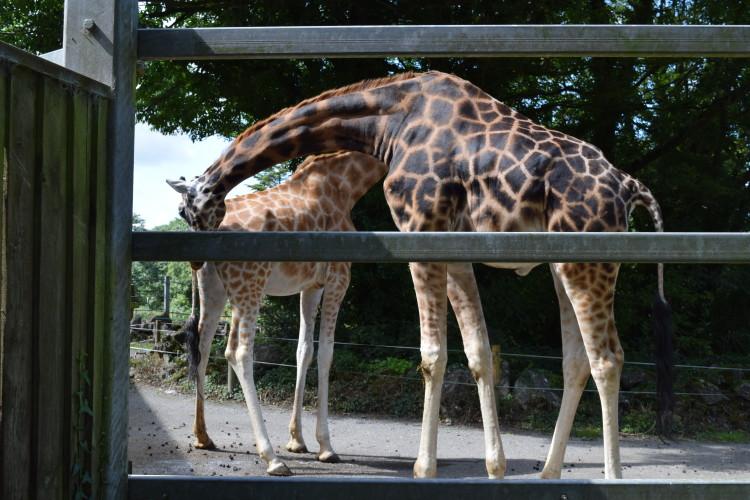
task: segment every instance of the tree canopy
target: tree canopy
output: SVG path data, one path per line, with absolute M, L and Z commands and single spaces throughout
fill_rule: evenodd
M 386 59 L 330 59 L 148 62 L 138 86 L 138 118 L 165 133 L 183 132 L 196 139 L 215 134 L 232 137 L 257 120 L 327 89 L 406 70 L 439 70 L 457 74 L 540 123 L 588 141 L 601 148 L 612 163 L 642 180 L 661 202 L 667 231 L 749 231 L 750 223 L 750 68 L 744 58 L 390 58 Z M 167 0 L 143 3 L 139 22 L 145 27 L 436 24 L 750 24 L 748 2 L 717 2 L 710 0 L 536 0 L 401 1 L 303 0 Z M 744 306 L 750 295 L 750 271 L 746 265 L 667 266 L 666 292 L 674 307 L 678 353 L 687 358 L 746 353 L 750 340 L 750 318 Z M 510 273 L 477 266 L 476 270 L 493 343 L 559 350 L 559 328 L 556 300 L 548 272 L 540 268 L 523 280 Z M 415 300 L 405 265 L 357 265 L 341 316 L 343 334 L 359 341 L 380 341 L 416 345 L 418 326 Z M 616 305 L 620 336 L 630 359 L 651 352 L 649 316 L 650 298 L 655 291 L 655 268 L 648 265 L 626 265 L 621 268 Z M 61 1 L 20 1 L 28 8 L 1 11 L 0 34 L 3 40 L 36 51 L 54 50 L 61 28 Z M 375 188 L 355 207 L 354 220 L 360 230 L 394 230 L 380 189 Z M 633 230 L 652 231 L 645 211 L 633 213 Z

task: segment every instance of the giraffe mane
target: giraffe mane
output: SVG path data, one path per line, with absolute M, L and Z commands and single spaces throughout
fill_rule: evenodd
M 286 114 L 295 109 L 303 107 L 310 104 L 338 96 L 355 93 L 387 85 L 396 82 L 412 78 L 418 74 L 414 72 L 408 72 L 386 77 L 365 80 L 342 87 L 326 91 L 316 96 L 306 99 L 295 105 L 285 108 L 270 116 L 257 122 L 250 126 L 235 139 L 232 144 L 241 141 L 281 116 Z

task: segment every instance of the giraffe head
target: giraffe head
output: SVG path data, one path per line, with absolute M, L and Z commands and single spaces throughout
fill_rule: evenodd
M 192 181 L 186 181 L 184 177 L 177 179 L 167 179 L 167 183 L 178 192 L 182 194 L 182 200 L 178 209 L 180 216 L 186 220 L 193 231 L 204 231 L 215 230 L 221 224 L 226 212 L 226 205 L 223 197 L 212 196 L 212 193 L 206 188 L 202 188 L 205 183 L 203 176 L 196 178 Z

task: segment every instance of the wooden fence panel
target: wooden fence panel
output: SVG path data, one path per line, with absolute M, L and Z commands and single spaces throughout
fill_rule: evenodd
M 68 92 L 59 82 L 45 78 L 39 89 L 39 115 L 41 169 L 38 183 L 34 225 L 39 227 L 38 250 L 38 277 L 36 281 L 39 309 L 35 316 L 37 336 L 34 342 L 35 354 L 39 363 L 37 402 L 38 421 L 36 438 L 38 443 L 44 443 L 49 448 L 37 457 L 36 470 L 41 471 L 37 483 L 37 493 L 40 498 L 54 498 L 67 481 L 67 474 L 61 469 L 66 462 L 63 458 L 65 442 L 69 440 L 71 398 L 66 390 L 64 382 L 71 369 L 71 359 L 64 355 L 71 334 L 67 317 L 67 256 L 68 250 L 66 228 L 68 223 L 66 186 L 68 172 L 67 135 Z
M 34 186 L 36 179 L 35 164 L 36 98 L 34 73 L 16 66 L 6 73 L 9 104 L 6 119 L 8 141 L 6 145 L 7 169 L 2 175 L 7 178 L 6 207 L 4 224 L 7 237 L 3 250 L 5 267 L 3 288 L 6 299 L 4 322 L 2 326 L 3 384 L 3 415 L 0 453 L 13 448 L 13 456 L 4 460 L 3 477 L 14 479 L 4 481 L 3 498 L 23 498 L 25 489 L 31 480 L 33 413 L 32 397 L 34 361 L 32 353 L 33 315 L 34 292 L 33 287 L 34 262 L 33 258 L 34 238 L 32 227 Z
M 70 289 L 71 303 L 80 305 L 71 309 L 71 327 L 73 332 L 84 332 L 73 336 L 70 348 L 73 365 L 68 377 L 71 388 L 70 392 L 75 398 L 86 397 L 90 390 L 84 375 L 90 372 L 91 362 L 88 355 L 93 344 L 94 323 L 93 314 L 88 314 L 95 309 L 95 294 L 91 291 L 92 275 L 91 268 L 94 257 L 96 229 L 93 222 L 92 203 L 83 201 L 92 199 L 91 177 L 95 177 L 95 171 L 90 168 L 93 137 L 92 128 L 92 103 L 86 94 L 78 92 L 73 95 L 71 125 L 74 142 L 78 145 L 72 152 L 72 180 L 70 190 L 73 201 L 71 237 L 73 244 L 70 263 L 71 275 Z M 92 470 L 91 455 L 84 444 L 89 433 L 85 430 L 91 426 L 91 416 L 80 410 L 80 401 L 71 409 L 71 418 L 73 433 L 69 454 L 70 462 L 81 477 L 85 472 Z
M 0 220 L 2 253 L 0 269 L 0 290 L 3 313 L 0 318 L 0 498 L 73 498 L 78 491 L 88 496 L 99 491 L 109 450 L 101 444 L 108 428 L 106 394 L 108 349 L 100 340 L 109 295 L 103 291 L 102 262 L 106 238 L 103 211 L 108 195 L 103 185 L 107 163 L 107 114 L 111 91 L 107 87 L 0 43 L 0 146 L 4 202 Z

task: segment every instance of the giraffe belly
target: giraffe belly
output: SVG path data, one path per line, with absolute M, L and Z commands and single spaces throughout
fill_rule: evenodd
M 485 262 L 484 264 L 491 267 L 503 269 L 507 269 L 514 270 L 518 275 L 522 276 L 526 276 L 533 268 L 537 266 L 542 263 L 522 263 L 500 262 Z
M 266 282 L 264 290 L 264 294 L 274 296 L 284 296 L 293 295 L 310 288 L 324 288 L 326 280 L 327 263 L 308 263 L 286 262 L 280 262 L 272 264 L 270 274 Z

